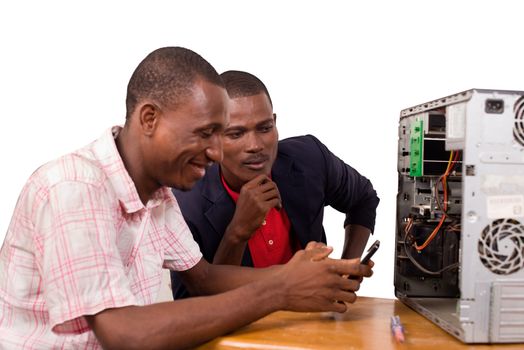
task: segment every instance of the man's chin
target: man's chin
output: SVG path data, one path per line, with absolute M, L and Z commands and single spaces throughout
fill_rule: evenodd
M 245 177 L 249 179 L 248 181 L 249 181 L 260 175 L 265 175 L 270 176 L 271 172 L 271 169 L 263 168 L 261 169 L 248 169 L 245 174 Z
M 181 191 L 190 191 L 196 184 L 196 183 L 202 179 L 202 177 L 200 177 L 196 178 L 187 179 L 184 181 L 180 181 L 176 183 L 172 184 L 173 185 L 169 187 L 171 187 Z
M 176 184 L 172 186 L 171 187 L 176 189 L 182 191 L 186 192 L 191 190 L 194 186 L 196 183 L 196 181 L 193 182 L 188 184 L 189 183 L 180 184 Z

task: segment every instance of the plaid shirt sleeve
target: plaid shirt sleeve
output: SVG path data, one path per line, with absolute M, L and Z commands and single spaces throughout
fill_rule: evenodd
M 179 205 L 171 191 L 169 189 L 169 195 L 171 204 L 166 212 L 166 226 L 165 224 L 166 234 L 164 235 L 165 255 L 163 267 L 175 271 L 185 271 L 195 266 L 203 258 L 200 248 L 194 239 L 182 215 Z
M 119 204 L 107 192 L 107 188 L 101 185 L 72 181 L 65 181 L 44 189 L 35 198 L 33 216 L 35 225 L 38 229 L 35 236 L 35 258 L 42 277 L 42 282 L 51 325 L 55 333 L 79 333 L 90 329 L 82 316 L 95 314 L 107 308 L 121 307 L 138 304 L 131 291 L 116 242 L 117 233 L 115 221 L 113 217 L 115 210 L 114 206 Z

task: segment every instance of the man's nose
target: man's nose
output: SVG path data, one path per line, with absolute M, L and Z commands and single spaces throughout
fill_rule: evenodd
M 208 147 L 206 149 L 206 155 L 211 161 L 216 162 L 221 162 L 223 158 L 223 154 L 222 139 L 221 135 L 217 133 L 217 134 L 214 135 L 210 137 L 210 143 Z
M 248 132 L 246 136 L 246 151 L 249 152 L 260 152 L 263 148 L 263 143 L 258 133 L 254 132 Z

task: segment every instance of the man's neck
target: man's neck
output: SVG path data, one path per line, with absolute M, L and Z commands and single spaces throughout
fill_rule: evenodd
M 161 187 L 154 182 L 148 179 L 144 171 L 143 163 L 141 160 L 141 154 L 138 148 L 138 142 L 129 142 L 129 140 L 138 138 L 132 136 L 128 128 L 124 127 L 117 136 L 115 140 L 115 144 L 124 164 L 124 165 L 136 188 L 141 202 L 145 205 L 152 197 L 154 192 L 155 192 Z
M 242 187 L 246 182 L 242 182 L 237 179 L 231 181 L 231 179 L 228 179 L 222 170 L 222 168 L 220 165 L 220 171 L 219 173 L 224 182 L 229 188 L 231 190 L 237 193 L 239 193 Z

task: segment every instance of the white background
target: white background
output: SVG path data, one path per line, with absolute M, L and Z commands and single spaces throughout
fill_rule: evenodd
M 375 237 L 383 242 L 375 258 L 375 275 L 362 286 L 360 295 L 393 297 L 393 265 L 396 189 L 397 125 L 400 109 L 471 88 L 483 88 L 524 90 L 523 24 L 522 19 L 524 4 L 518 1 L 281 1 L 128 1 L 124 2 L 92 1 L 82 3 L 69 1 L 3 1 L 0 5 L 0 242 L 4 238 L 17 197 L 27 178 L 41 164 L 95 140 L 107 127 L 124 122 L 126 85 L 134 68 L 150 51 L 163 46 L 185 46 L 201 54 L 220 72 L 230 69 L 246 70 L 255 74 L 265 82 L 272 96 L 281 138 L 308 133 L 315 134 L 336 154 L 371 179 L 380 197 Z M 343 240 L 342 215 L 328 210 L 325 225 L 330 243 L 340 255 Z

